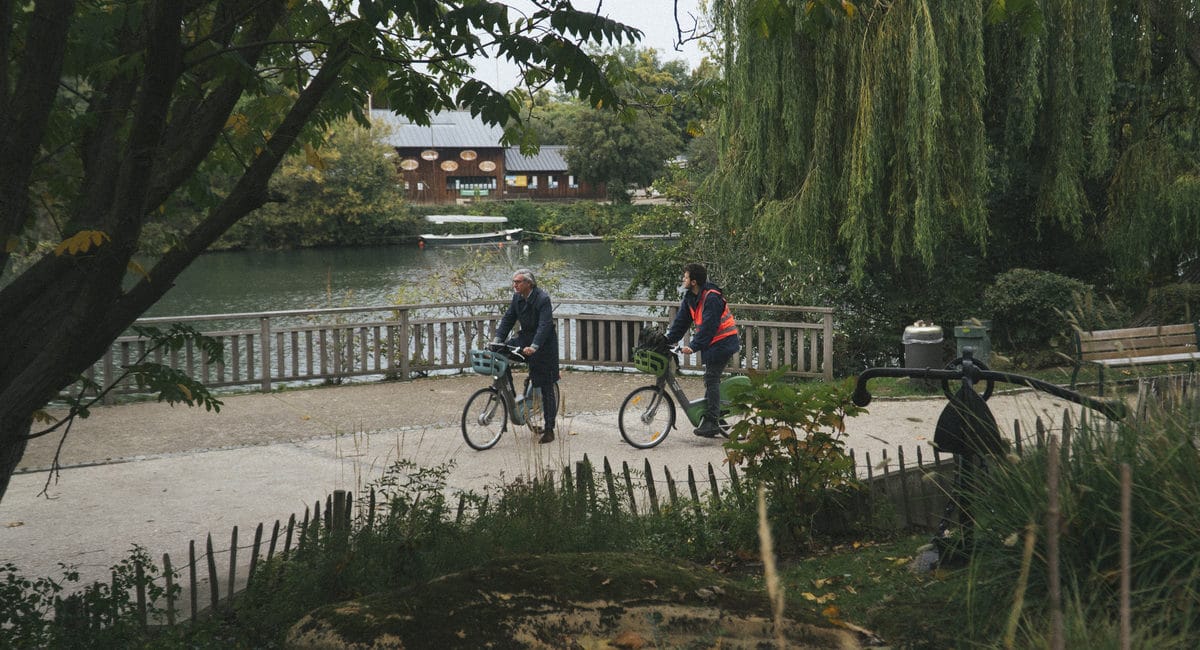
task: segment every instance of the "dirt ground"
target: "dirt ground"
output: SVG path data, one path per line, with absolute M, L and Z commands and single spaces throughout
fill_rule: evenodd
M 0 562 L 13 562 L 26 577 L 59 575 L 58 562 L 77 566 L 84 581 L 108 579 L 108 569 L 138 543 L 157 559 L 168 552 L 177 566 L 186 560 L 189 541 L 201 548 L 210 534 L 215 547 L 228 549 L 233 526 L 240 527 L 239 547 L 247 547 L 259 522 L 267 528 L 338 490 L 356 490 L 370 484 L 401 457 L 426 467 L 452 463 L 448 481 L 452 490 L 474 490 L 522 476 L 544 475 L 587 457 L 599 466 L 605 456 L 618 470 L 624 461 L 636 472 L 648 460 L 656 473 L 666 467 L 676 478 L 685 476 L 689 465 L 701 472 L 711 462 L 720 478 L 726 477 L 720 440 L 695 437 L 688 429 L 673 432 L 657 449 L 641 451 L 624 444 L 617 431 L 616 412 L 627 393 L 646 382 L 645 374 L 576 371 L 564 373 L 565 414 L 557 441 L 539 447 L 528 430 L 507 434 L 494 449 L 480 453 L 464 445 L 459 429 L 460 411 L 470 393 L 488 380 L 474 375 L 227 396 L 220 414 L 152 402 L 95 408 L 89 418 L 75 422 L 61 452 L 63 471 L 52 477 L 47 472 L 59 440 L 49 435 L 32 443 L 0 506 Z M 868 453 L 876 466 L 886 453 L 894 460 L 901 447 L 910 463 L 921 446 L 928 455 L 934 425 L 946 401 L 940 397 L 914 400 L 875 400 L 864 415 L 848 420 L 847 445 L 862 463 Z M 1079 408 L 1035 392 L 995 395 L 989 403 L 1003 429 L 1011 431 L 1013 420 L 1023 420 L 1023 432 L 1032 432 L 1035 417 L 1056 428 L 1067 406 L 1077 421 Z M 701 395 L 701 379 L 689 376 L 683 380 L 689 394 Z

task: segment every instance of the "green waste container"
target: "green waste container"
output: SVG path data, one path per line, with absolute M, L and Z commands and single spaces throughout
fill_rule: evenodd
M 991 349 L 990 338 L 991 321 L 972 321 L 963 323 L 954 328 L 956 343 L 957 358 L 962 358 L 965 348 L 969 347 L 973 349 L 973 358 L 987 365 L 989 361 Z

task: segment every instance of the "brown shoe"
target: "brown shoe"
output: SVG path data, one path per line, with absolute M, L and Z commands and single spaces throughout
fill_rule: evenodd
M 538 440 L 538 444 L 545 444 L 554 441 L 555 435 L 553 430 L 547 430 L 542 434 Z

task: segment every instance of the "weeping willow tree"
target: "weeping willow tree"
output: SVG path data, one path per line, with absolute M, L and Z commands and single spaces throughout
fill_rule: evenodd
M 1066 272 L 1092 281 L 1161 282 L 1200 250 L 1199 112 L 1195 100 L 1200 62 L 1200 0 L 897 0 L 853 3 L 830 0 L 726 0 L 712 6 L 724 34 L 727 98 L 719 124 L 722 161 L 703 191 L 704 218 L 714 233 L 743 232 L 778 257 L 803 255 L 827 268 L 842 265 L 856 285 L 885 276 L 895 290 L 922 287 L 966 258 L 994 273 L 1017 265 Z

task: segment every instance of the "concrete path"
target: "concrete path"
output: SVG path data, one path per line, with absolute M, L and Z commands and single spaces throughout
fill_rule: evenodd
M 13 562 L 26 577 L 59 576 L 58 562 L 78 566 L 83 581 L 107 580 L 109 567 L 123 559 L 136 543 L 157 559 L 168 552 L 176 566 L 186 562 L 188 541 L 196 541 L 199 554 L 209 533 L 216 547 L 228 549 L 233 525 L 239 527 L 239 546 L 248 546 L 260 521 L 267 529 L 338 489 L 355 490 L 372 484 L 401 457 L 426 467 L 453 464 L 448 483 L 454 490 L 478 490 L 522 476 L 542 476 L 587 456 L 599 465 L 606 456 L 618 471 L 623 461 L 639 471 L 648 458 L 656 473 L 667 467 L 676 478 L 685 478 L 689 464 L 706 477 L 709 462 L 725 477 L 721 441 L 694 437 L 689 428 L 675 432 L 657 448 L 643 452 L 624 444 L 616 428 L 616 411 L 627 393 L 648 381 L 645 375 L 608 372 L 567 372 L 562 383 L 566 401 L 566 434 L 550 445 L 538 446 L 527 429 L 508 434 L 491 451 L 477 452 L 464 445 L 459 429 L 460 410 L 472 391 L 487 384 L 487 378 L 470 375 L 225 397 L 220 414 L 156 403 L 101 407 L 73 426 L 62 452 L 63 471 L 53 478 L 46 472 L 59 441 L 55 435 L 36 440 L 30 447 L 0 506 L 0 562 Z M 925 450 L 945 401 L 941 397 L 921 400 L 875 400 L 867 414 L 848 420 L 847 446 L 878 465 L 885 449 L 893 460 L 901 446 L 911 463 L 918 445 Z M 1067 406 L 1077 420 L 1079 407 L 1028 391 L 994 396 L 989 403 L 1003 428 L 1010 431 L 1014 419 L 1024 420 L 1022 430 L 1030 433 L 1035 416 L 1055 428 Z M 683 384 L 690 395 L 702 394 L 698 377 L 686 377 Z

